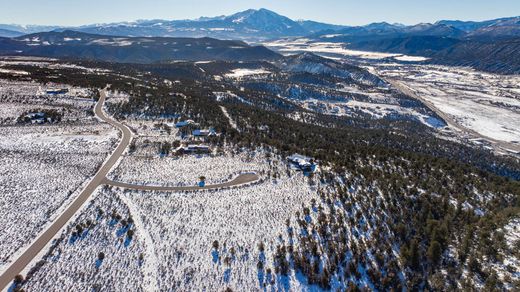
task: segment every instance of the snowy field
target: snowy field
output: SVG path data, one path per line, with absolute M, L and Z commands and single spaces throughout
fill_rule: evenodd
M 128 207 L 116 193 L 105 189 L 93 194 L 93 199 L 86 208 L 75 220 L 71 221 L 59 240 L 44 256 L 45 263 L 35 272 L 23 288 L 29 291 L 52 291 L 58 288 L 64 291 L 151 291 L 147 288 L 154 282 L 148 282 L 150 277 L 146 274 L 149 258 L 145 256 L 147 247 L 138 221 L 134 219 Z M 99 260 L 99 253 L 104 253 L 104 260 Z M 131 237 L 128 236 L 128 230 L 133 233 Z M 81 232 L 76 228 L 81 224 Z
M 418 62 L 427 60 L 427 58 L 416 56 L 410 56 L 399 54 L 352 50 L 347 48 L 344 44 L 331 42 L 312 42 L 307 39 L 298 39 L 294 40 L 279 40 L 262 44 L 269 48 L 277 51 L 283 54 L 291 54 L 305 52 L 310 52 L 327 57 L 337 58 L 350 57 L 354 57 L 362 59 L 373 60 L 392 58 L 398 61 L 409 62 Z
M 261 75 L 268 74 L 272 72 L 262 69 L 247 69 L 242 68 L 238 69 L 235 69 L 230 72 L 231 73 L 225 74 L 225 77 L 232 78 L 239 78 L 248 76 Z
M 279 241 L 279 234 L 286 234 L 285 220 L 290 217 L 305 204 L 318 197 L 317 191 L 302 174 L 288 169 L 286 163 L 279 158 L 269 159 L 258 152 L 250 163 L 252 168 L 265 170 L 264 181 L 250 186 L 217 191 L 185 192 L 181 193 L 161 192 L 129 191 L 116 188 L 102 189 L 79 217 L 72 222 L 62 236 L 63 240 L 48 252 L 45 263 L 24 286 L 28 290 L 42 291 L 54 288 L 57 281 L 64 290 L 89 290 L 100 286 L 108 291 L 222 291 L 228 287 L 237 291 L 257 291 L 267 280 L 258 271 L 257 264 L 260 260 L 273 270 L 273 253 Z M 72 233 L 78 224 L 88 222 L 94 222 L 94 227 L 84 229 L 82 238 L 73 237 Z M 200 171 L 191 167 L 189 160 L 176 162 L 189 175 L 197 177 Z M 113 210 L 123 219 L 131 217 L 134 223 L 125 229 L 122 221 L 116 222 L 110 218 Z M 244 155 L 238 155 L 234 158 L 228 157 L 231 166 L 240 166 Z M 218 158 L 206 158 L 204 162 L 223 167 L 222 160 Z M 135 232 L 130 243 L 125 233 L 129 228 Z M 105 258 L 100 264 L 97 260 L 99 252 L 104 252 Z M 265 246 L 265 252 L 258 251 L 261 241 Z M 297 288 L 300 284 L 295 280 L 293 287 Z M 101 208 L 104 215 L 98 215 Z
M 62 121 L 73 122 L 92 119 L 92 110 L 94 103 L 91 97 L 93 93 L 90 89 L 81 88 L 58 84 L 49 84 L 45 86 L 39 83 L 24 81 L 11 81 L 0 79 L 0 102 L 2 106 L 0 108 L 0 124 L 15 124 L 18 117 L 24 112 L 36 109 L 54 109 L 63 114 Z M 57 95 L 49 95 L 44 92 L 50 88 L 68 88 L 70 93 Z
M 300 173 L 292 173 L 292 178 L 286 175 L 284 162 L 274 162 L 269 166 L 259 161 L 257 168 L 268 167 L 273 170 L 279 169 L 281 176 L 249 187 L 220 191 L 211 191 L 187 193 L 159 193 L 128 191 L 124 193 L 139 214 L 145 229 L 149 232 L 157 257 L 156 268 L 158 277 L 158 290 L 163 291 L 180 290 L 184 291 L 193 290 L 220 291 L 228 287 L 238 291 L 255 290 L 260 288 L 257 262 L 267 256 L 267 263 L 272 263 L 271 254 L 276 245 L 278 234 L 284 233 L 286 228 L 284 221 L 288 218 L 306 202 L 318 197 L 316 193 L 309 185 L 308 180 Z M 267 254 L 260 253 L 257 246 L 260 242 L 264 242 Z M 214 241 L 218 241 L 218 249 L 213 248 Z
M 100 125 L 96 123 L 65 126 L 44 126 L 0 127 L 0 190 L 1 195 L 0 204 L 0 268 L 4 266 L 20 248 L 28 244 L 59 213 L 59 209 L 79 193 L 81 185 L 92 176 L 111 151 L 117 139 L 117 134 L 110 126 Z
M 118 138 L 117 133 L 111 126 L 103 124 L 93 117 L 92 110 L 94 104 L 90 96 L 92 92 L 88 89 L 67 86 L 69 93 L 57 96 L 44 94 L 46 89 L 61 86 L 50 84 L 44 85 L 32 82 L 0 80 L 0 194 L 0 230 L 0 271 L 10 261 L 53 220 L 63 206 L 70 202 L 79 192 L 83 184 L 90 178 L 112 150 Z M 32 124 L 17 124 L 16 119 L 24 112 L 41 109 L 53 109 L 59 111 L 63 116 L 59 123 L 38 125 Z
M 383 76 L 397 79 L 416 94 L 432 103 L 436 108 L 452 117 L 459 124 L 492 139 L 516 143 L 520 143 L 520 128 L 518 127 L 520 119 L 520 76 L 505 76 L 480 72 L 469 69 L 439 66 L 401 66 L 386 66 L 378 68 L 379 73 Z
M 197 155 L 187 155 L 170 157 L 161 157 L 157 154 L 153 156 L 129 155 L 123 158 L 120 164 L 109 176 L 112 180 L 130 183 L 148 185 L 179 186 L 189 186 L 196 185 L 199 181 L 199 176 L 205 176 L 207 184 L 214 184 L 229 181 L 239 174 L 253 171 L 260 172 L 266 172 L 266 165 L 261 163 L 265 158 L 262 154 L 258 153 L 254 154 L 248 154 L 243 153 L 235 155 L 225 154 L 213 156 L 205 155 L 201 156 Z

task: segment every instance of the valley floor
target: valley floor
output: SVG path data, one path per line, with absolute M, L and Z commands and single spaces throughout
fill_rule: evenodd
M 460 129 L 469 131 L 467 138 L 476 144 L 488 141 L 497 145 L 501 152 L 520 153 L 520 131 L 518 124 L 520 117 L 520 76 L 505 76 L 475 71 L 470 69 L 440 66 L 418 65 L 396 65 L 377 66 L 378 73 L 389 80 L 393 80 L 394 85 L 422 100 L 433 108 L 449 122 L 454 130 Z

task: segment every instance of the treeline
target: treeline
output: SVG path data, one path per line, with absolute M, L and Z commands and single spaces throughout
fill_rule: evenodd
M 329 187 L 320 190 L 320 201 L 313 200 L 286 221 L 287 229 L 283 243 L 276 246 L 273 253 L 275 272 L 282 277 L 289 275 L 291 269 L 306 276 L 308 282 L 329 290 L 338 282 L 353 292 L 365 285 L 364 276 L 369 279 L 368 287 L 382 291 L 401 290 L 405 287 L 414 291 L 422 289 L 440 291 L 457 290 L 461 287 L 466 290 L 476 289 L 473 279 L 477 279 L 485 284 L 489 291 L 505 288 L 490 266 L 503 263 L 503 255 L 511 255 L 515 252 L 506 246 L 503 234 L 496 231 L 520 213 L 520 189 L 518 184 L 495 185 L 492 179 L 482 178 L 472 173 L 462 173 L 453 171 L 441 164 L 427 164 L 395 158 L 380 160 L 368 156 L 358 158 L 342 177 L 334 173 L 321 173 L 318 178 Z M 479 202 L 478 193 L 492 194 L 487 202 Z M 509 285 L 520 285 L 509 280 Z M 478 214 L 477 210 L 481 210 L 485 215 Z

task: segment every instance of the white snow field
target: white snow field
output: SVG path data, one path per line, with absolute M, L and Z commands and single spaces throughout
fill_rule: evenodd
M 45 254 L 43 264 L 38 267 L 25 284 L 23 288 L 29 291 L 52 291 L 56 289 L 67 291 L 150 291 L 150 287 L 154 285 L 155 277 L 150 278 L 146 273 L 148 265 L 150 264 L 142 230 L 138 227 L 139 223 L 133 218 L 130 210 L 117 194 L 107 189 L 98 189 L 87 206 L 67 227 L 57 242 Z M 103 253 L 105 258 L 101 261 L 98 259 L 99 253 Z M 132 230 L 132 236 L 128 237 L 128 230 Z M 81 232 L 76 228 L 81 225 Z
M 480 72 L 465 68 L 425 65 L 395 66 L 382 66 L 377 69 L 382 76 L 396 79 L 416 94 L 432 103 L 437 109 L 450 116 L 459 124 L 492 139 L 520 144 L 520 75 L 499 75 Z
M 251 291 L 260 289 L 257 261 L 267 255 L 267 263 L 272 263 L 271 256 L 278 240 L 278 235 L 286 231 L 285 220 L 297 211 L 303 203 L 317 197 L 316 191 L 309 186 L 308 181 L 301 173 L 293 173 L 291 178 L 282 170 L 282 175 L 275 179 L 268 179 L 264 182 L 248 187 L 217 191 L 210 191 L 186 193 L 169 193 L 125 191 L 124 194 L 139 212 L 145 229 L 149 232 L 157 256 L 158 290 L 163 291 L 179 290 L 184 291 L 196 290 L 221 291 L 228 287 L 237 291 Z M 256 248 L 260 242 L 264 242 L 266 247 L 265 255 Z M 275 168 L 285 167 L 281 162 L 272 164 Z M 214 241 L 218 241 L 218 249 L 213 248 Z
M 256 75 L 262 75 L 271 73 L 272 72 L 262 69 L 247 69 L 242 68 L 238 69 L 235 69 L 230 72 L 231 73 L 225 74 L 225 77 L 232 78 L 239 78 L 247 76 Z
M 235 154 L 223 154 L 214 156 L 204 155 L 187 155 L 168 157 L 133 155 L 128 155 L 124 157 L 118 167 L 110 174 L 110 178 L 116 181 L 144 185 L 181 186 L 191 186 L 196 185 L 199 181 L 200 176 L 205 176 L 207 184 L 213 184 L 221 183 L 232 179 L 239 174 L 253 171 L 258 172 L 263 172 L 267 171 L 267 167 L 263 162 L 266 158 L 259 153 L 245 154 L 247 153 Z
M 265 261 L 267 268 L 274 269 L 272 256 L 281 235 L 286 233 L 285 220 L 290 217 L 305 204 L 318 197 L 316 189 L 302 173 L 287 169 L 286 163 L 279 158 L 266 158 L 265 152 L 256 154 L 250 164 L 242 164 L 243 154 L 226 157 L 232 171 L 247 166 L 266 170 L 263 181 L 249 186 L 215 191 L 187 192 L 163 192 L 133 191 L 116 188 L 101 188 L 92 201 L 68 227 L 62 236 L 63 240 L 53 247 L 44 258 L 45 262 L 32 276 L 24 286 L 29 291 L 39 291 L 52 290 L 58 282 L 62 290 L 71 291 L 99 289 L 109 291 L 222 291 L 228 287 L 236 291 L 253 291 L 261 289 L 257 265 L 259 260 Z M 117 224 L 112 218 L 113 209 L 123 220 L 131 216 L 134 223 L 130 227 L 134 232 L 133 240 L 128 244 L 121 220 Z M 191 159 L 173 161 L 179 165 L 168 173 L 176 179 L 176 169 L 183 169 L 195 178 L 201 172 L 197 169 L 190 167 Z M 82 238 L 73 238 L 72 233 L 81 222 L 85 228 L 88 219 L 95 224 Z M 223 168 L 223 158 L 208 158 L 201 160 L 206 164 L 213 164 Z M 100 251 L 106 255 L 100 266 L 96 269 L 96 261 Z M 265 252 L 260 252 L 257 245 L 262 241 L 265 245 Z M 122 163 L 120 167 L 134 167 L 130 164 Z M 298 290 L 299 282 L 295 280 L 293 287 Z M 99 217 L 97 209 L 103 209 L 103 215 Z M 218 248 L 214 248 L 214 241 L 218 241 Z
M 295 40 L 279 40 L 262 44 L 283 54 L 291 54 L 305 52 L 311 52 L 316 54 L 334 58 L 353 57 L 369 60 L 376 60 L 389 58 L 393 58 L 399 61 L 411 62 L 424 61 L 428 59 L 418 56 L 409 56 L 400 54 L 376 52 L 354 50 L 348 49 L 348 47 L 341 43 L 329 42 L 313 42 L 307 39 L 297 39 Z
M 17 252 L 33 240 L 55 216 L 59 214 L 59 209 L 77 195 L 81 189 L 81 185 L 91 177 L 108 155 L 117 140 L 117 135 L 111 127 L 97 124 L 84 125 L 71 126 L 54 126 L 0 127 L 0 191 L 2 195 L 0 199 L 0 230 L 0 268 L 10 261 Z
M 403 56 L 398 56 L 394 57 L 394 59 L 399 61 L 406 62 L 420 62 L 428 60 L 429 58 L 418 56 L 411 56 L 401 55 Z
M 99 123 L 90 113 L 93 103 L 91 99 L 83 98 L 89 93 L 89 89 L 72 88 L 68 94 L 57 96 L 41 94 L 46 87 L 36 83 L 0 80 L 0 194 L 0 253 L 0 271 L 4 268 L 59 214 L 61 209 L 78 194 L 83 184 L 90 178 L 112 150 L 118 138 L 117 133 L 111 126 Z M 57 109 L 63 114 L 62 122 L 42 125 L 16 123 L 16 119 L 24 112 L 38 109 Z

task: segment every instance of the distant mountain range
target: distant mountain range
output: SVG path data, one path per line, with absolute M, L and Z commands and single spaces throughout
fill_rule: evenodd
M 189 61 L 223 60 L 227 61 L 274 60 L 280 59 L 280 55 L 262 46 L 251 46 L 242 41 L 226 40 L 220 40 L 208 38 L 127 37 L 98 35 L 72 31 L 46 32 L 26 35 L 14 38 L 0 38 L 0 55 L 23 55 L 49 57 L 97 60 L 113 62 L 142 63 L 147 63 L 184 60 Z
M 375 23 L 364 26 L 350 27 L 340 29 L 325 31 L 321 31 L 313 35 L 314 38 L 318 38 L 339 42 L 362 41 L 395 38 L 399 37 L 401 38 L 415 36 L 437 36 L 464 39 L 490 39 L 520 37 L 520 17 L 512 17 L 480 22 L 448 21 L 440 21 L 433 24 L 429 23 L 423 23 L 415 25 L 407 26 L 399 24 L 379 23 Z
M 13 37 L 9 35 L 12 34 L 16 34 L 16 36 L 19 36 L 27 34 L 42 32 L 47 32 L 55 30 L 62 29 L 62 27 L 58 26 L 53 26 L 31 25 L 27 25 L 5 24 L 0 24 L 0 37 Z
M 405 26 L 397 24 L 376 23 L 365 26 L 344 28 L 337 30 L 322 31 L 307 37 L 313 41 L 345 43 L 351 49 L 371 51 L 397 53 L 423 56 L 431 58 L 431 62 L 435 62 L 450 65 L 472 66 L 477 69 L 502 73 L 520 73 L 520 17 L 513 17 L 480 22 L 462 21 L 442 21 L 432 24 L 427 23 L 410 26 Z
M 94 34 L 135 37 L 139 36 L 154 37 L 209 37 L 221 39 L 236 39 L 252 41 L 289 37 L 299 37 L 313 35 L 339 34 L 338 39 L 348 40 L 354 38 L 365 38 L 369 36 L 387 36 L 434 35 L 459 38 L 464 37 L 505 37 L 518 36 L 520 32 L 520 17 L 504 18 L 479 22 L 471 21 L 443 20 L 432 24 L 426 23 L 409 26 L 400 24 L 374 23 L 363 26 L 348 26 L 336 25 L 306 20 L 295 21 L 266 9 L 251 9 L 227 16 L 203 17 L 193 20 L 142 20 L 131 22 L 126 22 L 88 25 L 76 27 L 46 26 L 28 25 L 28 26 L 0 24 L 0 36 L 10 37 L 39 32 L 71 30 Z
M 480 69 L 509 73 L 520 73 L 520 51 L 517 46 L 520 41 L 520 17 L 503 18 L 479 22 L 473 21 L 444 20 L 433 23 L 423 23 L 409 26 L 383 22 L 360 26 L 349 26 L 335 25 L 306 20 L 295 21 L 266 9 L 255 10 L 251 9 L 228 16 L 204 17 L 193 20 L 144 20 L 129 22 L 89 25 L 77 27 L 0 25 L 0 37 L 7 37 L 0 41 L 0 53 L 36 54 L 45 56 L 90 58 L 122 62 L 152 62 L 169 58 L 177 60 L 204 60 L 213 58 L 217 60 L 250 60 L 255 57 L 264 60 L 276 58 L 278 54 L 272 52 L 263 47 L 251 47 L 241 41 L 229 42 L 220 42 L 215 39 L 257 42 L 273 39 L 306 37 L 310 41 L 344 43 L 348 48 L 371 51 L 390 52 L 429 57 L 434 62 L 458 65 L 470 65 Z M 204 38 L 209 37 L 213 39 L 191 40 L 158 39 L 158 37 L 177 38 Z M 73 31 L 84 34 L 77 37 Z M 41 31 L 52 31 L 45 34 Z
M 345 27 L 310 21 L 295 21 L 266 9 L 255 10 L 251 9 L 228 16 L 205 17 L 194 20 L 141 20 L 133 22 L 88 25 L 77 27 L 37 26 L 0 25 L 0 29 L 9 30 L 8 35 L 0 32 L 0 36 L 10 37 L 14 31 L 23 34 L 50 31 L 56 31 L 73 30 L 87 33 L 120 36 L 173 37 L 209 37 L 221 39 L 262 40 L 275 38 L 303 36 L 323 30 L 338 29 Z

